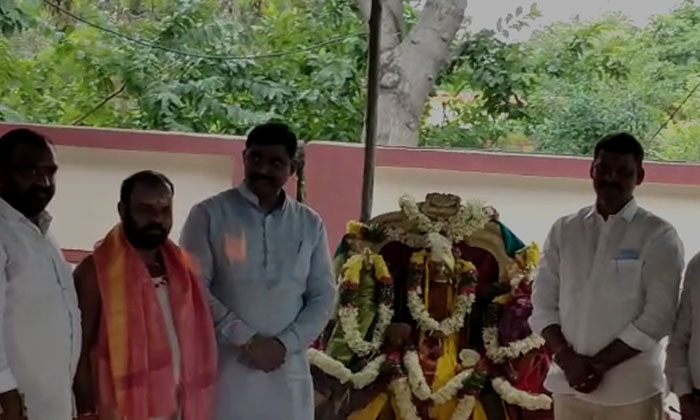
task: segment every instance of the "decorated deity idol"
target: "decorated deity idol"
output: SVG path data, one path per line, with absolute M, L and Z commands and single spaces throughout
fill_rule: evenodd
M 336 255 L 335 265 L 339 281 L 340 297 L 335 317 L 323 335 L 309 352 L 316 394 L 316 420 L 508 420 L 551 419 L 551 399 L 542 384 L 550 363 L 543 339 L 530 331 L 527 320 L 531 312 L 530 285 L 539 254 L 536 245 L 526 246 L 499 221 L 496 210 L 473 201 L 462 204 L 459 196 L 430 193 L 421 204 L 406 195 L 399 200 L 401 211 L 380 216 L 367 225 L 351 222 Z

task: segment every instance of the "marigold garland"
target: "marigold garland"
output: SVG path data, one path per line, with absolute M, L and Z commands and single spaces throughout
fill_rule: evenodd
M 356 354 L 363 357 L 379 350 L 383 342 L 386 330 L 390 324 L 394 314 L 393 305 L 394 295 L 394 288 L 393 281 L 383 256 L 366 251 L 365 253 L 353 255 L 345 262 L 340 287 L 341 305 L 338 311 L 338 316 L 348 347 Z M 377 318 L 375 323 L 371 341 L 365 340 L 359 329 L 358 317 L 359 313 L 356 302 L 361 273 L 365 267 L 372 270 L 377 283 L 379 300 L 377 312 Z

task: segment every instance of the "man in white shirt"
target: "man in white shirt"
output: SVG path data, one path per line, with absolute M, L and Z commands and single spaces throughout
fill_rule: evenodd
M 555 420 L 658 420 L 662 418 L 662 395 L 665 385 L 660 358 L 662 347 L 659 343 L 671 330 L 678 300 L 678 291 L 684 259 L 682 245 L 673 226 L 638 206 L 633 197 L 634 189 L 644 181 L 643 149 L 634 137 L 623 132 L 604 137 L 595 147 L 595 156 L 590 172 L 597 198 L 595 204 L 557 221 L 549 232 L 533 290 L 533 313 L 529 321 L 533 329 L 544 337 L 555 361 L 544 384 L 554 395 Z
M 69 420 L 74 414 L 71 388 L 80 350 L 80 317 L 70 268 L 48 231 L 51 218 L 45 210 L 55 192 L 54 178 L 57 168 L 52 147 L 46 137 L 29 130 L 13 130 L 0 138 L 0 329 L 0 403 L 3 420 L 17 420 L 27 417 L 32 420 Z
M 680 306 L 673 331 L 671 335 L 667 352 L 666 372 L 671 390 L 678 396 L 683 420 L 700 420 L 700 312 L 700 261 L 700 254 L 696 254 L 687 267 Z

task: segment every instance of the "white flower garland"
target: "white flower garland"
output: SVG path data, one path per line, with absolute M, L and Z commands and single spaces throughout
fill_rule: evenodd
M 389 388 L 395 398 L 398 413 L 402 420 L 421 420 L 421 419 L 417 412 L 415 405 L 413 404 L 411 391 L 409 386 L 408 381 L 405 377 L 401 377 L 390 382 Z
M 499 346 L 498 327 L 485 327 L 482 331 L 482 335 L 486 354 L 493 362 L 499 364 L 524 355 L 534 350 L 541 348 L 545 345 L 544 339 L 534 333 L 523 339 L 511 342 L 506 346 Z
M 394 227 L 389 227 L 386 229 L 386 233 L 387 239 L 391 242 L 399 242 L 404 244 L 412 248 L 416 249 L 420 249 L 428 247 L 428 243 L 426 235 L 416 234 L 410 233 L 398 228 Z
M 443 233 L 452 242 L 460 242 L 482 229 L 492 218 L 485 209 L 482 203 L 477 201 L 469 201 L 460 207 L 456 215 L 441 220 L 433 221 L 426 215 L 420 211 L 415 199 L 409 195 L 405 195 L 400 198 L 399 203 L 401 209 L 407 219 L 415 223 L 417 230 L 423 233 L 428 233 L 432 232 Z
M 385 333 L 391 322 L 394 312 L 392 308 L 385 304 L 380 304 L 378 307 L 377 321 L 374 328 L 372 340 L 368 342 L 362 336 L 359 330 L 358 320 L 359 311 L 357 307 L 347 306 L 349 307 L 341 306 L 338 311 L 338 315 L 345 339 L 349 348 L 356 354 L 360 356 L 365 356 L 375 351 L 379 350 L 383 342 Z
M 399 416 L 404 420 L 421 420 L 421 419 L 413 402 L 410 387 L 408 381 L 404 376 L 393 381 L 389 384 L 389 388 L 395 398 Z M 460 399 L 454 412 L 449 420 L 466 420 L 470 418 L 476 403 L 476 398 L 470 395 L 466 395 Z
M 520 390 L 512 386 L 509 381 L 501 377 L 498 377 L 491 380 L 494 389 L 505 402 L 509 404 L 518 406 L 527 410 L 533 411 L 542 410 L 550 410 L 552 403 L 552 398 L 545 394 L 532 394 L 528 392 Z
M 476 404 L 476 398 L 470 395 L 466 395 L 460 399 L 454 412 L 452 416 L 451 415 L 451 420 L 468 420 L 470 419 Z
M 475 294 L 472 293 L 459 295 L 456 300 L 454 309 L 451 315 L 440 322 L 431 317 L 423 302 L 421 287 L 408 292 L 407 305 L 412 316 L 422 330 L 434 332 L 440 331 L 444 336 L 448 336 L 456 332 L 460 331 L 464 324 L 466 316 L 471 312 L 475 299 Z
M 375 381 L 380 373 L 382 364 L 386 361 L 386 357 L 381 355 L 371 361 L 361 370 L 357 372 L 352 372 L 340 362 L 334 359 L 322 352 L 312 348 L 307 351 L 308 358 L 311 364 L 330 376 L 336 378 L 341 384 L 352 383 L 355 389 L 361 389 L 369 385 Z
M 387 329 L 390 324 L 394 314 L 393 303 L 383 303 L 378 304 L 377 315 L 377 321 L 375 324 L 371 341 L 366 341 L 360 332 L 358 323 L 359 309 L 354 306 L 340 306 L 338 310 L 338 316 L 342 330 L 348 346 L 353 352 L 359 356 L 363 357 L 379 350 L 383 343 L 385 334 Z M 343 283 L 348 282 L 348 284 L 359 283 L 359 277 L 367 256 L 361 254 L 357 254 L 349 258 L 343 266 Z M 384 272 L 388 275 L 388 270 L 386 264 L 381 256 L 375 255 L 370 255 L 369 259 L 375 272 L 379 269 L 379 271 Z
M 465 370 L 457 374 L 435 392 L 432 391 L 426 380 L 420 365 L 419 357 L 416 351 L 407 351 L 404 356 L 404 363 L 408 376 L 408 382 L 413 393 L 418 399 L 424 401 L 431 400 L 437 404 L 443 404 L 455 397 L 462 388 L 464 380 L 468 378 L 473 372 L 471 369 Z

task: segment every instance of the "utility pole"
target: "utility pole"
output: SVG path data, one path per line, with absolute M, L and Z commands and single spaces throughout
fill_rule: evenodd
M 380 41 L 381 31 L 381 19 L 382 9 L 381 0 L 372 0 L 369 24 L 369 53 L 366 122 L 364 164 L 362 194 L 361 215 L 360 221 L 367 223 L 371 218 L 373 198 L 375 165 L 376 141 L 377 112 L 379 81 Z

